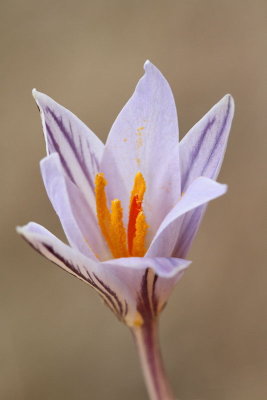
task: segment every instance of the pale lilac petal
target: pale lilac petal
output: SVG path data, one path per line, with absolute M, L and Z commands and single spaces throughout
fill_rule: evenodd
M 72 182 L 78 186 L 85 196 L 90 205 L 94 205 L 94 180 L 95 176 L 99 171 L 99 164 L 103 151 L 104 145 L 90 129 L 71 112 L 57 103 L 45 94 L 33 90 L 33 95 L 40 110 L 47 151 L 48 155 L 55 152 L 59 154 L 61 163 L 66 174 Z
M 109 269 L 94 260 L 87 257 L 62 242 L 43 227 L 35 223 L 30 223 L 25 226 L 17 228 L 18 233 L 34 248 L 45 257 L 71 274 L 87 283 L 97 291 L 104 301 L 117 316 L 119 319 L 124 320 L 126 314 L 128 309 L 127 300 L 121 297 L 121 286 L 124 284 L 114 276 L 112 274 L 112 268 Z
M 123 279 L 124 285 L 121 286 L 121 293 L 124 298 L 127 298 L 127 314 L 126 321 L 128 325 L 133 325 L 138 321 L 141 315 L 141 320 L 145 320 L 158 314 L 166 303 L 175 285 L 182 275 L 184 270 L 190 265 L 190 261 L 176 258 L 150 257 L 132 257 L 130 258 L 123 258 L 110 260 L 103 263 L 108 269 L 112 269 L 112 274 L 119 279 Z
M 141 270 L 143 271 L 147 268 L 153 269 L 154 271 L 159 277 L 170 278 L 174 277 L 179 272 L 189 266 L 190 261 L 182 259 L 177 258 L 165 257 L 148 257 L 132 257 L 113 259 L 102 262 L 103 265 L 114 266 L 118 266 L 118 268 L 122 268 L 122 271 L 127 270 L 131 270 L 133 274 L 137 273 Z
M 181 226 L 179 236 L 179 240 L 177 240 L 175 247 L 173 251 L 173 257 L 186 257 L 187 254 L 198 230 L 202 219 L 206 211 L 207 205 L 203 205 L 187 213 L 184 217 Z
M 26 241 L 40 253 L 47 258 L 68 272 L 77 277 L 96 289 L 105 302 L 117 316 L 121 320 L 125 321 L 129 325 L 133 325 L 143 319 L 145 319 L 151 314 L 160 312 L 163 306 L 166 302 L 174 286 L 190 262 L 186 260 L 163 258 L 137 258 L 119 259 L 102 262 L 98 262 L 85 256 L 78 251 L 66 245 L 44 228 L 36 223 L 30 223 L 26 226 L 17 228 L 18 233 L 22 235 Z
M 117 198 L 121 199 L 125 212 L 125 220 L 127 220 L 129 198 L 136 173 L 141 171 L 146 181 L 147 187 L 144 203 L 144 208 L 149 227 L 150 237 L 156 231 L 161 221 L 174 205 L 180 193 L 179 151 L 178 140 L 178 125 L 176 109 L 174 99 L 168 83 L 156 67 L 149 62 L 145 62 L 145 73 L 139 82 L 133 95 L 120 113 L 111 129 L 105 148 L 100 170 L 105 173 L 108 182 L 107 191 L 110 200 Z
M 106 259 L 110 258 L 110 253 L 105 244 L 97 222 L 94 212 L 89 206 L 85 199 L 83 194 L 64 173 L 58 153 L 54 153 L 41 161 L 41 172 L 48 196 L 55 210 L 59 217 L 67 237 L 70 244 L 84 254 L 92 258 Z
M 211 200 L 223 195 L 227 191 L 227 186 L 216 182 L 210 179 L 204 177 L 200 177 L 194 180 L 185 193 L 166 217 L 163 221 L 147 252 L 147 256 L 152 257 L 163 256 L 161 257 L 173 256 L 174 249 L 176 248 L 177 244 L 180 240 L 180 231 L 184 215 L 194 209 L 205 204 Z
M 180 269 L 182 270 L 178 271 L 176 275 L 171 279 L 166 278 L 162 277 L 157 280 L 156 285 L 157 306 L 158 313 L 159 312 L 161 312 L 167 303 L 170 296 L 173 290 L 177 283 L 182 277 L 184 275 L 185 269 Z M 187 262 L 189 263 L 188 266 L 191 262 Z
M 180 151 L 181 173 L 181 178 L 182 192 L 184 192 L 193 180 L 201 175 L 215 180 L 220 170 L 223 159 L 231 126 L 234 110 L 234 103 L 231 95 L 226 95 L 223 99 L 216 104 L 198 123 L 194 125 L 182 140 L 179 145 Z
M 46 258 L 53 262 L 71 274 L 75 276 L 84 281 L 87 281 L 87 271 L 85 265 L 79 261 L 79 252 L 73 249 L 62 242 L 46 229 L 40 225 L 32 222 L 31 222 L 26 225 L 22 227 L 17 227 L 17 232 L 36 250 Z M 93 266 L 95 262 L 92 258 L 91 260 L 90 260 Z

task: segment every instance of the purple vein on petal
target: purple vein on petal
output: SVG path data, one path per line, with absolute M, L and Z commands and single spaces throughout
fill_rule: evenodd
M 190 168 L 187 168 L 186 174 L 185 174 L 181 176 L 181 184 L 182 188 L 185 188 L 186 185 L 189 177 L 190 171 L 197 158 L 197 154 L 198 155 L 201 148 L 203 142 L 207 134 L 214 124 L 216 120 L 216 119 L 215 115 L 211 120 L 208 121 L 201 134 L 199 138 L 197 143 L 192 150 L 191 154 L 190 155 L 190 159 L 193 160 L 191 164 Z
M 128 313 L 128 304 L 126 300 L 123 302 L 125 303 L 125 307 L 123 316 L 125 317 Z
M 141 281 L 140 293 L 137 300 L 137 310 L 142 316 L 144 320 L 144 325 L 145 329 L 144 338 L 146 349 L 149 355 L 148 359 L 155 383 L 155 386 L 157 393 L 160 393 L 160 386 L 158 377 L 158 373 L 156 365 L 155 353 L 152 350 L 154 345 L 152 337 L 149 333 L 151 328 L 152 321 L 154 317 L 154 312 L 155 314 L 153 299 L 152 301 L 153 295 L 153 291 L 151 299 L 148 286 L 148 276 L 151 271 L 148 267 L 145 271 Z M 153 282 L 152 291 L 155 287 L 155 276 Z
M 116 302 L 118 306 L 120 315 L 123 315 L 123 308 L 122 304 L 117 295 L 107 284 L 105 284 L 95 273 L 93 274 L 95 278 L 99 283 L 109 294 L 109 295 L 113 297 Z
M 53 246 L 49 245 L 44 242 L 41 242 L 42 246 L 49 252 L 57 259 L 64 264 L 68 268 L 76 274 L 81 278 L 85 280 L 87 280 L 85 276 L 81 272 L 80 267 L 79 269 L 78 265 L 75 265 L 66 259 L 53 248 Z
M 75 180 L 72 174 L 68 164 L 63 155 L 61 151 L 60 152 L 60 147 L 53 134 L 48 124 L 46 122 L 46 128 L 48 135 L 48 137 L 56 153 L 57 152 L 59 154 L 60 160 L 62 165 L 65 170 L 66 173 L 74 184 L 76 184 Z
M 144 319 L 144 323 L 149 323 L 157 312 L 157 308 L 158 300 L 155 293 L 156 287 L 156 283 L 158 279 L 158 275 L 153 271 L 149 268 L 146 268 L 141 280 L 140 289 L 137 300 L 137 309 L 140 313 Z M 154 275 L 153 276 L 153 280 L 151 288 L 151 293 L 149 287 L 149 278 L 148 280 L 150 274 Z
M 106 302 L 109 307 L 110 305 L 113 307 L 110 307 L 115 313 L 118 317 L 123 315 L 122 314 L 122 313 L 118 307 L 111 292 L 112 292 L 110 288 L 108 288 L 108 293 L 105 291 L 98 285 L 96 283 L 91 276 L 91 275 L 88 270 L 87 272 L 88 278 L 88 282 L 97 290 L 98 290 L 104 299 L 105 300 L 109 300 L 107 301 Z M 99 279 L 96 274 L 93 274 L 96 280 L 97 279 L 99 282 Z
M 182 182 L 182 190 L 185 190 L 189 183 L 190 184 L 189 180 L 190 174 L 200 155 L 201 149 L 206 138 L 210 131 L 213 127 L 217 120 L 217 119 L 215 114 L 205 125 L 196 143 L 192 148 L 189 159 L 191 160 L 190 166 L 188 165 L 184 174 L 183 173 L 181 178 Z M 221 141 L 225 140 L 223 133 L 228 123 L 231 112 L 231 95 L 228 98 L 227 107 L 220 128 L 217 130 L 212 147 L 209 152 L 209 155 L 202 169 L 198 172 L 197 176 L 206 176 L 206 171 L 209 166 L 210 162 L 216 151 L 218 146 L 221 144 Z M 207 176 L 214 179 L 218 166 L 223 158 L 219 157 L 216 168 L 215 167 L 213 175 L 209 174 Z
M 222 124 L 220 129 L 219 129 L 215 139 L 213 147 L 210 153 L 209 157 L 206 162 L 203 168 L 201 175 L 205 175 L 205 171 L 209 163 L 212 156 L 215 152 L 220 142 L 221 137 L 222 139 L 222 134 L 227 124 L 230 112 L 230 109 L 231 99 L 229 96 L 228 101 L 227 108 Z M 215 120 L 215 117 L 214 118 Z M 219 161 L 218 162 L 219 164 Z
M 94 276 L 102 286 L 106 289 L 104 290 L 98 285 L 96 283 L 92 278 L 90 273 L 85 268 L 87 276 L 82 273 L 78 265 L 74 265 L 55 250 L 52 246 L 42 242 L 42 246 L 48 250 L 53 256 L 61 262 L 74 273 L 87 282 L 91 286 L 96 289 L 99 293 L 106 301 L 107 305 L 111 305 L 114 312 L 120 317 L 123 313 L 120 307 L 118 308 L 114 302 L 112 298 L 115 298 L 116 293 L 111 290 L 106 284 L 105 288 L 103 281 L 102 283 L 95 273 Z M 116 301 L 119 301 L 118 297 L 116 295 Z M 35 249 L 41 254 L 38 249 Z M 29 240 L 25 239 L 27 242 Z
M 150 303 L 149 299 L 148 284 L 148 280 L 149 268 L 146 268 L 146 269 L 142 277 L 140 288 L 140 292 L 138 296 L 137 305 L 137 309 L 140 313 L 146 322 L 148 322 L 152 319 Z
M 48 107 L 47 106 L 46 111 L 51 115 L 58 126 L 74 154 L 82 170 L 82 171 L 91 187 L 95 186 L 94 185 L 90 174 L 88 171 L 84 158 L 83 147 L 81 143 L 81 137 L 80 140 L 80 147 L 82 155 L 82 157 L 79 155 L 75 144 L 73 138 L 72 128 L 70 122 L 69 125 L 70 132 L 68 132 L 63 122 L 62 123 L 62 118 L 57 117 L 53 111 Z M 95 156 L 90 159 L 93 160 L 96 168 L 98 169 L 98 164 L 96 161 Z M 92 153 L 88 145 L 88 149 L 90 152 L 91 157 Z M 52 134 L 50 130 L 50 135 Z
M 197 208 L 197 209 L 190 212 L 185 216 L 182 226 L 181 225 L 180 235 L 177 241 L 173 252 L 173 256 L 180 258 L 185 258 L 192 242 L 196 234 L 202 218 L 204 214 L 206 209 L 206 205 Z
M 81 272 L 80 268 L 76 265 L 75 265 L 66 259 L 60 254 L 56 251 L 54 250 L 53 246 L 49 245 L 44 242 L 39 243 L 50 253 L 58 260 L 66 266 L 72 273 L 76 275 L 83 280 L 88 281 L 85 276 Z M 34 245 L 24 234 L 20 233 L 23 239 L 43 257 L 46 258 L 46 257 L 37 246 Z M 57 265 L 55 261 L 49 260 L 52 262 L 56 265 Z
M 155 312 L 156 314 L 158 307 L 158 299 L 156 295 L 156 285 L 158 280 L 158 276 L 156 273 L 153 280 L 152 291 L 152 305 Z

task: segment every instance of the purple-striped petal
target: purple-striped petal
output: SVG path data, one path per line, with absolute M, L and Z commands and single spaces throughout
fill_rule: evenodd
M 181 226 L 179 235 L 179 239 L 176 243 L 173 252 L 173 257 L 186 257 L 196 234 L 199 228 L 202 219 L 206 210 L 207 206 L 206 204 L 199 207 L 189 212 L 184 216 Z
M 87 201 L 94 207 L 94 177 L 99 171 L 99 167 L 100 159 L 102 155 L 104 146 L 102 142 L 98 139 L 90 129 L 71 112 L 57 103 L 45 94 L 33 90 L 33 95 L 40 110 L 47 151 L 48 155 L 55 152 L 59 154 L 60 160 L 66 174 L 71 181 L 78 186 L 85 196 Z
M 77 277 L 96 289 L 105 302 L 117 316 L 121 320 L 125 322 L 130 326 L 141 323 L 146 319 L 158 314 L 167 300 L 174 286 L 184 270 L 190 263 L 189 261 L 172 258 L 132 258 L 111 260 L 104 262 L 98 262 L 85 256 L 78 251 L 66 245 L 40 225 L 34 223 L 30 223 L 26 226 L 17 228 L 19 234 L 23 236 L 25 240 L 41 254 L 71 274 Z
M 37 251 L 46 258 L 53 262 L 71 274 L 84 281 L 87 281 L 87 272 L 85 264 L 79 260 L 79 252 L 73 249 L 62 242 L 50 232 L 42 226 L 33 222 L 31 222 L 26 225 L 22 227 L 17 227 L 17 232 Z M 91 264 L 95 266 L 95 261 L 91 259 Z M 86 260 L 85 256 L 81 256 L 85 258 Z
M 101 263 L 97 262 L 85 256 L 78 251 L 66 245 L 40 225 L 34 223 L 30 223 L 25 226 L 17 228 L 18 233 L 34 248 L 45 257 L 71 274 L 87 283 L 97 291 L 104 301 L 120 320 L 124 320 L 128 310 L 127 298 L 125 299 L 120 294 L 126 291 L 120 288 L 124 283 L 115 277 L 113 274 L 112 268 L 108 268 Z
M 139 82 L 133 95 L 120 113 L 110 131 L 101 164 L 101 171 L 105 173 L 108 182 L 107 191 L 110 200 L 117 198 L 121 199 L 125 212 L 125 222 L 127 218 L 127 214 L 129 198 L 136 173 L 141 171 L 146 181 L 147 188 L 144 200 L 144 208 L 149 227 L 149 233 L 152 237 L 163 218 L 174 205 L 180 193 L 179 153 L 178 138 L 178 124 L 175 104 L 171 90 L 168 83 L 156 67 L 149 62 L 145 62 L 145 73 Z
M 234 103 L 231 95 L 226 95 L 223 99 L 216 104 L 198 123 L 194 125 L 182 140 L 179 145 L 180 151 L 181 173 L 181 178 L 182 192 L 186 191 L 187 188 L 194 179 L 200 176 L 205 176 L 212 179 L 216 179 L 220 169 L 223 159 L 231 126 L 234 110 Z
M 41 170 L 44 183 L 49 198 L 55 210 L 59 217 L 66 235 L 71 246 L 77 249 L 84 254 L 91 258 L 110 259 L 110 253 L 105 244 L 97 222 L 95 214 L 86 201 L 83 194 L 64 172 L 58 153 L 54 153 L 41 161 Z
M 170 256 L 174 256 L 174 251 L 180 241 L 180 231 L 184 216 L 188 212 L 199 207 L 213 199 L 217 198 L 225 193 L 227 189 L 227 185 L 220 184 L 210 179 L 203 177 L 199 177 L 191 184 L 185 193 L 177 203 L 176 205 L 164 219 L 145 256 L 155 257 L 160 256 L 165 257 Z
M 127 324 L 132 326 L 144 322 L 158 314 L 166 303 L 175 285 L 182 275 L 183 271 L 190 265 L 190 261 L 176 258 L 152 257 L 131 257 L 111 260 L 101 263 L 111 269 L 114 277 L 114 275 L 123 280 L 124 285 L 121 286 L 122 293 L 123 297 L 127 298 L 128 310 L 126 318 Z

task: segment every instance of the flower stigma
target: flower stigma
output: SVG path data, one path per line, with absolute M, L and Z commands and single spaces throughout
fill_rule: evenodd
M 131 192 L 129 206 L 129 213 L 127 233 L 123 223 L 123 209 L 121 205 L 121 201 L 117 199 L 112 200 L 110 209 L 108 208 L 105 187 L 107 183 L 103 173 L 98 173 L 95 178 L 96 209 L 99 227 L 114 258 L 129 257 L 143 257 L 146 251 L 145 240 L 148 227 L 142 206 L 146 185 L 145 180 L 141 172 L 138 172 L 135 177 L 132 191 Z

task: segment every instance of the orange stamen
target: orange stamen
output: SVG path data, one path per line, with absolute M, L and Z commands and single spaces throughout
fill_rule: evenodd
M 135 256 L 143 256 L 145 253 L 145 238 L 146 232 L 148 227 L 145 220 L 145 217 L 142 210 L 142 203 L 144 195 L 146 188 L 146 184 L 143 176 L 139 171 L 135 177 L 133 188 L 131 195 L 129 211 L 128 234 L 128 247 L 130 255 Z M 139 221 L 138 226 L 138 231 L 137 228 L 137 221 Z
M 134 256 L 141 257 L 145 255 L 145 238 L 148 227 L 142 207 L 142 203 L 146 187 L 145 181 L 142 174 L 138 172 L 135 177 L 133 188 L 131 194 L 129 210 L 129 218 L 127 234 L 123 223 L 123 211 L 120 200 L 116 199 L 111 202 L 111 212 L 107 205 L 107 200 L 105 190 L 107 183 L 102 173 L 97 174 L 95 180 L 96 210 L 99 226 L 104 237 L 114 258 Z
M 128 252 L 126 236 L 126 232 L 123 223 L 123 211 L 121 203 L 118 199 L 114 199 L 111 204 L 111 220 L 112 236 L 112 240 L 113 254 L 115 258 L 128 257 Z
M 142 257 L 144 256 L 146 251 L 145 244 L 145 239 L 148 228 L 148 227 L 145 216 L 143 212 L 144 211 L 140 211 L 136 219 L 135 230 L 135 236 L 134 236 L 132 245 L 131 254 L 136 257 Z
M 132 199 L 129 213 L 128 232 L 128 247 L 130 255 L 132 253 L 133 241 L 135 236 L 136 230 L 136 222 L 138 215 L 142 210 L 142 203 L 138 200 L 138 195 L 134 195 Z
M 110 249 L 112 247 L 111 224 L 111 217 L 110 212 L 107 206 L 107 201 L 105 191 L 105 187 L 107 183 L 104 177 L 104 174 L 100 173 L 96 175 L 95 182 L 96 209 L 98 220 L 99 225 L 103 235 Z

